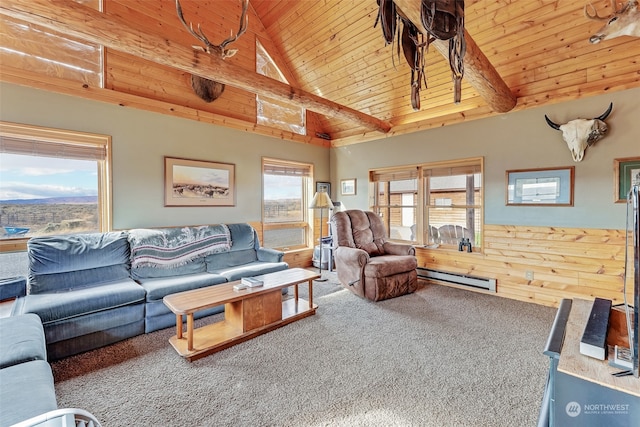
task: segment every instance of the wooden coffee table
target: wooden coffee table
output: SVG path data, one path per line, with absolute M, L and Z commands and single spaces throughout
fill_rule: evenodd
M 299 268 L 294 268 L 255 277 L 264 280 L 264 286 L 236 291 L 232 288 L 238 281 L 168 295 L 163 298 L 165 304 L 176 316 L 176 335 L 168 340 L 180 355 L 191 361 L 224 349 L 308 316 L 314 315 L 317 307 L 313 302 L 313 281 L 321 276 L 317 273 Z M 194 312 L 225 304 L 225 320 L 194 329 Z M 298 297 L 298 284 L 308 282 L 309 292 L 309 302 Z M 282 301 L 282 289 L 294 285 L 294 298 Z M 187 318 L 186 338 L 183 333 L 183 315 Z

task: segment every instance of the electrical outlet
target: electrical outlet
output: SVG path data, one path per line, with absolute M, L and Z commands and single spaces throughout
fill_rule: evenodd
M 525 273 L 525 278 L 528 280 L 533 280 L 534 278 L 534 272 L 530 270 L 527 270 Z

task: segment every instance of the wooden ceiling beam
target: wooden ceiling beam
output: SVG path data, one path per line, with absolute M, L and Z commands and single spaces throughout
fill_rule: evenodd
M 107 15 L 71 1 L 25 0 L 3 0 L 0 4 L 0 14 L 35 24 L 82 40 L 86 40 L 122 52 L 189 73 L 194 74 L 257 94 L 291 102 L 317 113 L 350 121 L 369 129 L 386 133 L 392 128 L 387 122 L 262 75 L 248 71 L 220 58 L 197 51 L 160 36 L 145 33 L 134 28 L 127 22 L 117 16 Z
M 494 111 L 502 113 L 512 110 L 518 101 L 516 97 L 469 34 L 465 29 L 464 35 L 466 43 L 466 53 L 464 57 L 464 78 L 478 93 Z M 429 36 L 422 23 L 421 16 L 421 0 L 393 0 L 397 7 L 422 33 Z M 431 44 L 449 61 L 449 41 L 436 40 Z

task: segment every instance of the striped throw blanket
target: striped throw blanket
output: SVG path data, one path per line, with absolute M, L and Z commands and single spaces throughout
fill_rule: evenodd
M 187 263 L 197 258 L 219 252 L 229 252 L 231 245 L 230 233 L 227 226 L 222 224 L 204 226 L 160 229 L 134 229 L 129 231 L 129 240 L 131 251 L 131 268 L 148 267 L 173 268 Z

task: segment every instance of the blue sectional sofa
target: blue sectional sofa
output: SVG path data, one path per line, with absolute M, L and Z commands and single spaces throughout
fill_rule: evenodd
M 87 421 L 92 421 L 94 426 L 98 426 L 99 422 L 88 411 L 72 408 L 58 409 L 55 392 L 54 381 L 51 368 L 47 362 L 47 356 L 43 326 L 38 316 L 34 314 L 23 315 L 0 318 L 0 427 L 44 425 L 44 420 L 49 420 L 46 426 L 89 425 Z M 77 424 L 75 420 L 82 420 L 85 424 Z
M 42 321 L 47 344 L 48 360 L 54 360 L 107 345 L 131 337 L 175 325 L 175 315 L 163 304 L 163 297 L 173 293 L 224 283 L 246 276 L 253 276 L 288 269 L 282 252 L 260 247 L 257 232 L 248 224 L 218 224 L 212 225 L 150 229 L 138 229 L 116 232 L 81 234 L 31 238 L 28 242 L 29 272 L 26 295 L 17 298 L 12 309 L 12 315 L 36 313 Z M 200 317 L 223 311 L 223 306 L 198 313 Z

